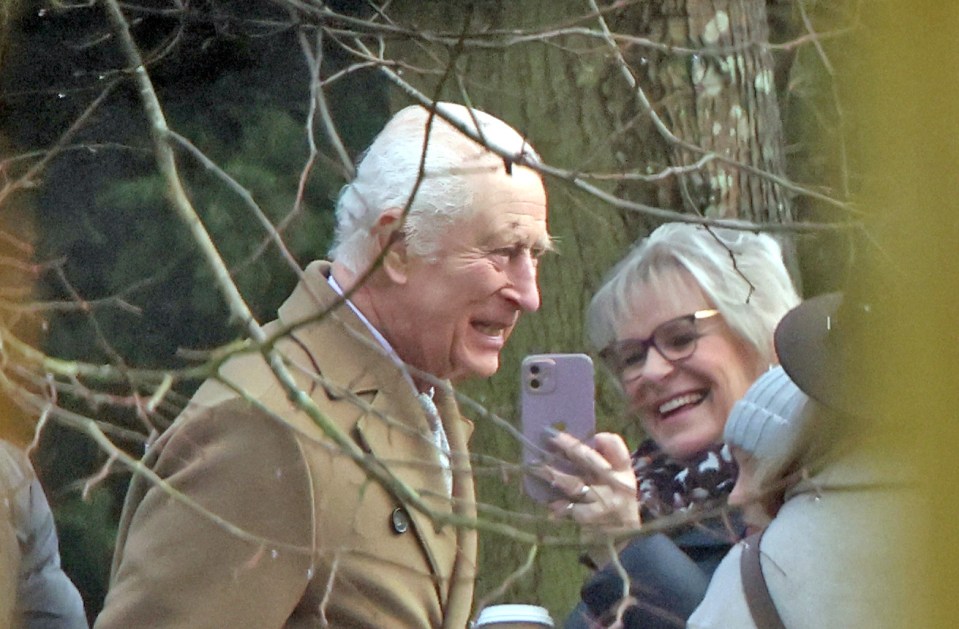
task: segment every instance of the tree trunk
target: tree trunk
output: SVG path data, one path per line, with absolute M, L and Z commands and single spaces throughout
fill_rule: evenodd
M 769 31 L 765 0 L 662 0 L 653 3 L 649 18 L 650 38 L 696 53 L 659 55 L 646 64 L 653 91 L 662 96 L 660 111 L 681 143 L 671 145 L 672 162 L 682 167 L 694 164 L 709 152 L 777 178 L 785 178 L 784 139 L 775 82 L 775 67 L 769 49 Z M 680 198 L 687 211 L 715 218 L 738 217 L 749 221 L 781 223 L 792 220 L 791 202 L 786 190 L 768 176 L 758 175 L 725 161 L 714 160 L 678 179 Z M 692 150 L 682 144 L 697 146 L 700 150 Z

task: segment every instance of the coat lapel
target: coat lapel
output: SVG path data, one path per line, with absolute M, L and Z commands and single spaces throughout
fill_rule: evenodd
M 397 378 L 378 392 L 370 410 L 357 423 L 357 432 L 366 449 L 384 464 L 397 481 L 419 494 L 429 509 L 441 515 L 449 515 L 452 511 L 451 502 L 447 496 L 437 450 L 433 443 L 425 414 L 405 379 Z M 394 493 L 398 504 L 403 505 L 411 520 L 413 532 L 419 540 L 434 573 L 438 576 L 437 587 L 441 602 L 445 605 L 448 588 L 443 584 L 450 576 L 456 553 L 456 530 L 449 526 L 438 528 L 428 515 L 407 504 Z
M 468 447 L 468 442 L 472 432 L 472 424 L 461 417 L 451 387 L 438 387 L 435 399 L 445 426 L 450 446 L 453 475 L 453 510 L 456 515 L 471 520 L 476 520 L 475 488 Z M 455 528 L 454 533 L 457 537 L 455 549 L 456 555 L 450 577 L 449 596 L 445 604 L 444 629 L 451 629 L 465 626 L 471 609 L 477 569 L 477 530 L 468 528 Z M 462 613 L 464 617 L 457 617 L 457 612 Z
M 399 367 L 388 357 L 360 319 L 345 305 L 332 310 L 340 325 L 322 326 L 307 324 L 297 327 L 291 334 L 317 366 L 316 355 L 324 355 L 324 369 L 317 379 L 323 392 L 314 387 L 313 396 L 325 395 L 330 398 L 352 396 L 373 401 L 361 414 L 354 429 L 362 447 L 376 457 L 397 480 L 419 494 L 430 509 L 440 514 L 460 513 L 475 516 L 473 481 L 466 446 L 470 426 L 460 416 L 450 391 L 438 393 L 437 406 L 449 439 L 453 464 L 453 505 L 449 498 L 426 414 Z M 434 572 L 441 604 L 448 609 L 447 595 L 469 599 L 457 603 L 469 611 L 476 552 L 475 530 L 461 531 L 452 526 L 437 527 L 427 514 L 407 505 L 413 530 Z M 329 263 L 315 262 L 306 269 L 304 280 L 279 310 L 280 320 L 285 326 L 308 320 L 335 305 L 339 297 L 326 283 L 329 272 Z M 471 587 L 462 587 L 467 578 Z M 446 587 L 447 579 L 455 580 Z

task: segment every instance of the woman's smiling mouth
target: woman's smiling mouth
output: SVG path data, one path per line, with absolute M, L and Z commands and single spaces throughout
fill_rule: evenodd
M 660 417 L 664 417 L 684 407 L 699 404 L 706 396 L 706 391 L 697 391 L 699 392 L 686 393 L 670 399 L 658 406 L 657 411 Z

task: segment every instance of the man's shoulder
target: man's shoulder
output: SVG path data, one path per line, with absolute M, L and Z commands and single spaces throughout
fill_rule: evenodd
M 374 399 L 381 393 L 392 399 L 392 394 L 406 386 L 399 371 L 387 356 L 383 355 L 357 319 L 345 309 L 337 309 L 335 313 L 298 324 L 278 319 L 263 326 L 267 337 L 275 339 L 271 346 L 299 392 L 309 398 L 308 403 L 289 389 L 290 382 L 281 379 L 266 356 L 255 349 L 239 352 L 224 362 L 215 377 L 207 379 L 194 394 L 162 439 L 168 442 L 177 432 L 208 433 L 231 429 L 227 424 L 235 421 L 260 422 L 259 430 L 278 427 L 310 439 L 323 439 L 324 433 L 302 402 L 309 405 L 343 429 L 350 430 L 359 417 L 369 410 Z M 251 425 L 246 427 L 245 432 L 256 432 Z
M 198 415 L 206 415 L 222 405 L 246 399 L 256 402 L 274 411 L 285 411 L 290 409 L 289 392 L 266 357 L 257 350 L 235 354 L 223 363 L 215 376 L 203 382 L 181 413 L 181 417 L 189 418 Z M 272 349 L 277 352 L 285 369 L 295 385 L 309 394 L 314 387 L 318 377 L 322 375 L 323 365 L 328 359 L 320 352 L 311 352 L 291 335 L 277 340 Z M 267 329 L 275 327 L 271 322 Z
M 155 459 L 162 457 L 186 461 L 195 458 L 198 453 L 211 449 L 226 450 L 233 448 L 240 450 L 250 447 L 261 447 L 270 442 L 292 442 L 288 429 L 281 420 L 254 402 L 238 397 L 232 397 L 207 406 L 193 406 L 184 411 L 149 449 Z
M 261 354 L 240 355 L 224 364 L 217 377 L 204 382 L 157 443 L 163 449 L 170 441 L 191 442 L 213 440 L 235 442 L 265 438 L 274 439 L 306 438 L 312 440 L 323 438 L 323 431 L 311 416 L 312 409 L 346 429 L 372 401 L 377 387 L 356 387 L 356 377 L 353 382 L 331 381 L 324 372 L 324 360 L 317 361 L 303 348 L 294 343 L 283 342 L 281 349 L 283 362 L 295 386 L 307 399 L 293 394 L 277 375 Z

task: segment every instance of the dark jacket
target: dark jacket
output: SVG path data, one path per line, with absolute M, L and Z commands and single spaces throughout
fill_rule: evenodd
M 686 526 L 673 530 L 670 535 L 658 533 L 633 539 L 619 555 L 619 562 L 630 578 L 630 592 L 635 601 L 622 601 L 624 586 L 617 567 L 611 563 L 599 570 L 586 582 L 581 591 L 582 600 L 566 620 L 565 629 L 583 629 L 611 624 L 622 606 L 625 629 L 673 629 L 685 627 L 686 620 L 704 597 L 711 575 L 737 538 L 738 522 L 728 526 L 721 518 L 709 518 L 693 526 Z M 727 451 L 708 453 L 687 465 L 670 461 L 648 441 L 633 455 L 640 487 L 644 523 L 669 514 L 677 496 L 703 496 L 702 501 L 691 497 L 686 503 L 710 508 L 724 501 L 735 479 L 735 468 Z

